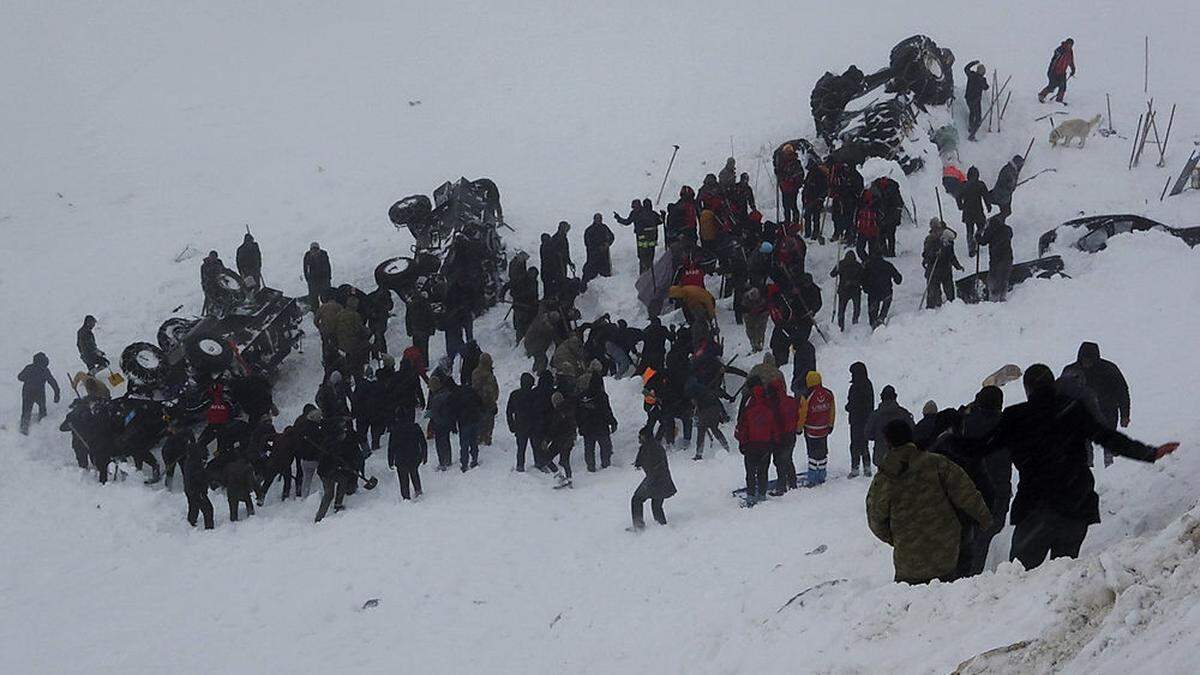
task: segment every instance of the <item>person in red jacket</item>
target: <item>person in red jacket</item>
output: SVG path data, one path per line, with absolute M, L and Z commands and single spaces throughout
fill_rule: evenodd
M 793 457 L 797 436 L 796 426 L 789 421 L 797 419 L 800 403 L 795 397 L 788 395 L 784 379 L 775 379 L 769 385 L 777 404 L 781 421 L 780 438 L 773 451 L 773 457 L 777 477 L 775 489 L 768 493 L 774 496 L 781 496 L 791 489 L 798 488 L 797 477 Z
M 856 216 L 856 224 L 857 234 L 856 249 L 861 260 L 867 260 L 868 252 L 872 254 L 876 251 L 880 230 L 879 226 L 880 218 L 878 199 L 878 195 L 873 188 L 868 188 L 863 192 Z
M 699 241 L 697 232 L 699 212 L 695 193 L 690 186 L 684 185 L 680 191 L 680 199 L 676 202 L 668 205 L 665 229 L 666 242 L 669 244 L 685 234 L 695 241 Z
M 1038 95 L 1039 102 L 1044 102 L 1046 97 L 1057 88 L 1056 101 L 1062 104 L 1067 87 L 1068 73 L 1072 77 L 1076 74 L 1076 69 L 1073 54 L 1073 46 L 1074 42 L 1072 38 L 1067 38 L 1058 46 L 1054 52 L 1048 68 L 1048 84 Z
M 806 485 L 812 487 L 825 482 L 828 451 L 828 437 L 834 427 L 836 408 L 834 395 L 831 391 L 823 387 L 820 372 L 810 371 L 806 376 L 807 396 L 801 400 L 797 417 L 797 432 L 803 431 L 808 457 L 808 466 Z
M 756 382 L 739 415 L 734 437 L 739 443 L 739 450 L 743 454 L 746 474 L 746 503 L 751 506 L 766 498 L 770 461 L 775 448 L 779 441 L 782 426 L 778 406 L 769 389 Z
M 785 223 L 797 224 L 801 223 L 798 202 L 799 192 L 804 183 L 805 176 L 803 166 L 798 157 L 795 149 L 790 143 L 782 148 L 775 171 L 778 188 L 781 194 L 783 210 L 783 218 Z

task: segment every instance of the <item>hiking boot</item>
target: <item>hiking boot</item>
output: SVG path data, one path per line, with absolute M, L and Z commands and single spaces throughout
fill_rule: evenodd
M 858 468 L 852 468 L 852 470 L 848 473 L 847 478 L 852 479 L 858 477 L 860 473 Z

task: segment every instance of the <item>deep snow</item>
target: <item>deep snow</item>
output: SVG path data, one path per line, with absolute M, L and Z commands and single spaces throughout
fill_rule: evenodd
M 1194 483 L 1200 464 L 1189 448 L 1197 430 L 1186 402 L 1195 398 L 1196 253 L 1166 235 L 1122 236 L 1097 256 L 1062 251 L 1073 279 L 1023 283 L 1005 304 L 917 312 L 921 226 L 901 229 L 901 285 L 889 327 L 872 335 L 863 324 L 817 347 L 820 367 L 836 395 L 844 397 L 850 362 L 866 361 L 877 389 L 892 382 L 909 408 L 969 401 L 982 377 L 1003 363 L 1069 362 L 1080 340 L 1093 339 L 1124 369 L 1135 395 L 1131 433 L 1149 441 L 1182 440 L 1179 456 L 1152 467 L 1123 463 L 1098 472 L 1104 522 L 1091 530 L 1081 561 L 1058 561 L 1029 574 L 1007 564 L 976 579 L 915 589 L 891 584 L 890 550 L 870 536 L 862 511 L 866 482 L 846 480 L 845 428 L 832 437 L 829 485 L 743 511 L 727 495 L 742 479 L 740 457 L 714 453 L 702 464 L 671 455 L 680 494 L 666 504 L 671 525 L 627 535 L 633 432 L 643 419 L 635 382 L 608 385 L 621 410 L 616 469 L 596 475 L 580 472 L 573 491 L 551 491 L 543 478 L 511 473 L 511 439 L 483 451 L 482 469 L 465 475 L 425 473 L 427 497 L 402 506 L 381 458 L 371 459 L 382 488 L 350 499 L 349 511 L 313 527 L 314 502 L 279 504 L 276 491 L 258 517 L 231 526 L 219 507 L 215 533 L 187 529 L 182 495 L 130 481 L 102 488 L 72 466 L 59 405 L 28 439 L 16 435 L 17 388 L 0 389 L 0 450 L 8 460 L 0 481 L 0 666 L 5 672 L 308 671 L 338 667 L 351 671 L 570 672 L 946 672 L 975 654 L 1023 640 L 1048 639 L 979 665 L 1007 671 L 1188 672 L 1197 582 Z M 884 64 L 892 43 L 923 31 L 967 61 L 977 57 L 1013 78 L 1014 98 L 1002 133 L 962 147 L 964 166 L 976 163 L 987 181 L 1036 134 L 1028 172 L 1057 167 L 1019 190 L 1013 220 L 1018 260 L 1032 257 L 1041 231 L 1080 212 L 1133 211 L 1178 224 L 1199 224 L 1196 192 L 1157 204 L 1158 193 L 1196 141 L 1195 82 L 1187 70 L 1199 57 L 1188 3 L 1007 3 L 982 7 L 926 2 L 919 7 L 844 2 L 819 14 L 798 5 L 739 3 L 707 6 L 402 4 L 375 2 L 260 4 L 6 5 L 0 27 L 0 71 L 15 93 L 0 100 L 0 127 L 6 131 L 0 210 L 0 305 L 6 320 L 0 359 L 14 375 L 34 351 L 46 350 L 57 374 L 76 367 L 73 333 L 85 312 L 101 317 L 100 344 L 113 358 L 132 340 L 149 338 L 177 304 L 199 310 L 198 261 L 172 262 L 185 244 L 231 257 L 247 222 L 263 246 L 267 282 L 300 293 L 299 257 L 314 238 L 331 251 L 336 279 L 366 286 L 375 263 L 409 245 L 385 220 L 390 201 L 457 177 L 491 176 L 501 187 L 515 250 L 563 218 L 581 226 L 657 189 L 672 143 L 683 145 L 663 199 L 721 165 L 730 148 L 770 204 L 769 169 L 757 160 L 781 139 L 812 133 L 807 94 L 819 74 L 856 62 L 867 71 Z M 1141 106 L 1141 35 L 1153 35 L 1151 87 L 1159 108 L 1180 102 L 1167 169 L 1125 170 L 1129 140 L 1093 136 L 1084 150 L 1050 148 L 1033 93 L 1044 84 L 1045 60 L 1065 29 L 1076 39 L 1080 71 L 1069 92 L 1072 115 L 1101 113 L 1108 90 L 1118 131 L 1129 137 Z M 634 318 L 632 234 L 618 229 L 617 276 L 594 285 L 580 309 Z M 475 324 L 507 393 L 529 362 L 515 353 L 500 310 Z M 319 355 L 312 349 L 288 360 L 276 394 L 289 420 L 316 389 Z M 935 170 L 907 181 L 922 223 L 934 212 Z M 827 332 L 833 247 L 810 251 L 809 266 L 825 288 Z M 747 352 L 744 335 L 729 321 L 727 354 Z M 803 589 L 838 578 L 788 607 L 778 609 Z M 1007 530 L 992 549 L 996 561 L 1007 556 Z

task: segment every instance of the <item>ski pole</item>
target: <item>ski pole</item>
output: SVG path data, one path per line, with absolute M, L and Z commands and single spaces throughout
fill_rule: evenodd
M 655 205 L 657 206 L 661 198 L 663 192 L 676 155 L 681 146 L 677 145 L 673 145 L 673 152 L 667 168 L 657 197 L 656 196 Z

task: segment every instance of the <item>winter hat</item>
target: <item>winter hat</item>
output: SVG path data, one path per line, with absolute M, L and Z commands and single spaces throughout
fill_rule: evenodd
M 929 224 L 931 230 L 935 230 L 943 228 L 945 225 L 939 218 L 935 217 L 930 219 Z
M 317 250 L 320 248 L 318 242 L 313 241 L 310 245 L 310 250 Z
M 533 387 L 535 383 L 535 379 L 532 373 L 525 372 L 521 374 L 520 379 L 520 384 L 522 388 L 528 389 Z
M 934 415 L 938 413 L 938 407 L 935 401 L 929 399 L 924 405 L 922 409 L 922 414 L 927 416 L 930 415 Z
M 1053 389 L 1054 383 L 1054 375 L 1050 368 L 1044 364 L 1038 364 L 1032 365 L 1026 369 L 1023 378 L 1023 383 L 1027 396 L 1047 388 Z
M 1082 342 L 1077 353 L 1077 360 L 1082 361 L 1086 359 L 1097 361 L 1100 359 L 1100 352 L 1098 344 L 1094 342 Z
M 604 371 L 604 367 L 600 360 L 594 358 L 589 365 L 590 370 L 594 372 L 601 373 Z
M 560 392 L 555 392 L 551 397 L 551 402 L 554 408 L 561 408 L 565 401 L 564 395 Z
M 321 410 L 317 408 L 312 409 L 305 416 L 308 421 L 315 423 L 320 423 L 323 419 L 323 414 Z
M 36 365 L 44 367 L 48 366 L 49 362 L 48 358 L 45 353 L 39 352 L 33 356 L 32 362 Z
M 880 397 L 881 401 L 895 401 L 897 397 L 896 391 L 892 385 L 887 385 L 881 390 Z
M 774 251 L 774 247 L 772 243 L 764 240 L 760 246 L 759 251 L 764 254 L 770 254 Z
M 977 65 L 976 72 L 980 75 L 986 75 L 986 68 L 984 64 L 980 63 Z
M 602 222 L 603 218 L 603 216 L 599 213 L 595 213 L 593 216 L 593 223 L 597 223 Z
M 853 363 L 849 368 L 849 371 L 854 377 L 859 378 L 859 377 L 863 378 L 867 377 L 867 369 L 864 363 L 860 362 Z
M 343 379 L 342 375 L 339 371 L 335 370 L 331 372 L 328 378 L 328 383 L 335 386 L 341 383 Z

